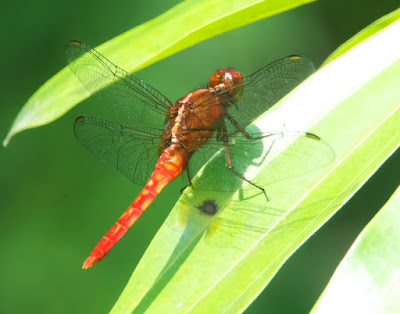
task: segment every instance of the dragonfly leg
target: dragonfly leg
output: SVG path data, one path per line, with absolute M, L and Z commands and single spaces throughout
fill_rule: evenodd
M 238 172 L 233 168 L 232 161 L 230 157 L 229 145 L 227 136 L 226 136 L 224 137 L 223 138 L 224 147 L 226 162 L 227 166 L 230 171 L 237 176 L 243 180 L 257 188 L 262 191 L 265 196 L 268 201 L 269 199 L 266 193 L 265 189 L 258 185 L 245 178 L 243 175 Z M 226 135 L 226 128 L 224 125 L 225 133 Z
M 260 136 L 254 136 L 250 134 L 231 116 L 227 114 L 226 117 L 235 127 L 238 131 L 244 135 L 247 139 L 252 140 L 256 140 L 260 139 L 279 134 L 280 134 L 282 138 L 283 134 L 279 133 L 274 133 L 264 134 Z M 307 132 L 302 133 L 307 137 L 315 140 L 320 141 L 321 139 L 319 136 L 313 133 Z
M 188 167 L 186 171 L 188 180 L 189 183 L 183 187 L 180 191 L 181 195 L 182 194 L 184 190 L 188 187 L 192 185 L 191 177 L 190 172 Z
M 228 114 L 227 113 L 226 117 L 234 126 L 239 132 L 243 134 L 243 136 L 249 140 L 256 140 L 275 135 L 274 133 L 266 134 L 264 134 L 260 136 L 254 136 L 248 133 L 233 117 Z

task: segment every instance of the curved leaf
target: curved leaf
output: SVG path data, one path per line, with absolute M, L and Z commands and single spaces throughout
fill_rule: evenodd
M 325 290 L 314 307 L 312 313 L 396 313 L 400 307 L 400 275 L 399 271 L 400 257 L 400 231 L 399 227 L 400 219 L 400 186 L 389 200 L 358 237 L 338 267 Z
M 233 194 L 212 192 L 213 185 L 226 178 L 223 167 L 215 171 L 214 163 L 223 162 L 223 156 L 216 156 L 203 169 L 193 183 L 194 187 L 206 181 L 211 191 L 187 188 L 150 245 L 112 311 L 113 313 L 142 312 L 155 313 L 162 312 L 239 312 L 245 309 L 267 284 L 290 255 L 338 210 L 400 145 L 400 91 L 398 84 L 400 73 L 400 21 L 397 20 L 354 47 L 321 69 L 302 84 L 265 115 L 256 121 L 255 126 L 263 132 L 282 130 L 296 130 L 309 131 L 322 137 L 334 150 L 336 158 L 330 165 L 305 174 L 276 182 L 266 187 L 270 202 L 261 193 L 248 195 L 247 185 Z M 290 139 L 273 145 L 265 161 L 260 165 L 249 167 L 253 180 L 277 176 L 282 172 L 296 173 L 305 166 L 300 157 L 298 162 L 287 164 L 284 156 L 296 146 L 297 140 Z M 215 216 L 207 216 L 198 211 L 211 199 L 212 209 L 220 208 Z M 315 152 L 310 150 L 310 157 L 314 157 Z
M 112 39 L 98 47 L 98 51 L 105 55 L 113 62 L 129 72 L 134 72 L 142 68 L 199 42 L 227 31 L 315 0 L 242 0 L 236 1 L 194 0 L 182 2 L 163 14 Z M 5 147 L 12 137 L 17 133 L 27 129 L 50 123 L 61 116 L 77 104 L 91 95 L 87 91 L 73 75 L 70 70 L 66 67 L 50 79 L 37 90 L 20 111 L 3 143 Z
M 324 65 L 332 61 L 341 55 L 349 50 L 356 45 L 392 23 L 396 21 L 400 18 L 400 8 L 386 15 L 374 22 L 370 25 L 362 30 L 354 36 L 349 40 L 340 46 L 325 60 Z

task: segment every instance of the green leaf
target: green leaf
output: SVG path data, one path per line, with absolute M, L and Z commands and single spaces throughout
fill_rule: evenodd
M 400 186 L 389 200 L 358 237 L 335 272 L 328 285 L 313 309 L 313 313 L 393 313 L 397 313 L 400 307 L 400 276 L 399 272 L 400 258 L 400 230 L 399 226 L 400 220 Z
M 377 32 L 381 30 L 392 23 L 392 22 L 397 21 L 400 17 L 400 8 L 384 16 L 373 23 L 358 33 L 349 40 L 340 46 L 325 60 L 324 65 L 332 61 L 341 55 L 346 52 L 359 43 L 360 43 Z
M 132 29 L 101 45 L 96 49 L 116 64 L 129 72 L 134 72 L 138 70 L 206 39 L 227 31 L 315 0 L 239 0 L 235 1 L 197 0 L 188 0 L 182 2 L 158 17 Z M 27 102 L 19 113 L 3 143 L 5 147 L 15 134 L 24 130 L 49 123 L 60 117 L 65 113 L 90 95 L 68 68 L 66 67 L 46 82 Z
M 269 282 L 289 256 L 338 210 L 400 145 L 400 90 L 399 86 L 400 68 L 400 21 L 397 20 L 354 47 L 322 68 L 286 97 L 275 107 L 255 122 L 255 126 L 263 132 L 281 130 L 297 130 L 308 131 L 318 135 L 328 143 L 335 153 L 334 161 L 327 166 L 318 168 L 314 171 L 303 171 L 315 160 L 325 159 L 312 148 L 301 155 L 293 155 L 297 148 L 301 148 L 295 132 L 288 140 L 278 139 L 272 146 L 264 145 L 269 154 L 263 164 L 249 167 L 249 178 L 256 181 L 267 181 L 271 178 L 287 177 L 265 187 L 271 201 L 267 202 L 264 195 L 255 193 L 246 184 L 235 193 L 215 193 L 212 188 L 222 180 L 229 180 L 223 167 L 217 168 L 218 162 L 224 164 L 223 153 L 215 157 L 204 167 L 193 183 L 194 187 L 201 185 L 210 191 L 187 188 L 182 196 L 153 240 L 114 307 L 112 313 L 144 312 L 151 313 L 167 312 L 181 313 L 190 311 L 195 313 L 214 312 L 239 312 L 244 310 Z M 198 208 L 207 199 L 215 202 L 220 210 L 215 216 L 207 216 L 199 212 Z M 295 162 L 287 162 L 290 155 Z

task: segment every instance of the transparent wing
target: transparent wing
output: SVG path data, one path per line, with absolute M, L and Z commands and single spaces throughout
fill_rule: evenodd
M 266 111 L 287 94 L 315 71 L 314 65 L 309 59 L 298 56 L 289 56 L 274 62 L 262 68 L 251 75 L 244 78 L 243 83 L 243 94 L 239 101 L 229 107 L 229 113 L 242 127 L 246 127 L 256 118 Z
M 273 183 L 303 175 L 315 171 L 331 164 L 335 158 L 334 152 L 330 145 L 316 135 L 305 132 L 288 132 L 258 133 L 254 131 L 251 136 L 258 137 L 263 136 L 263 138 L 254 140 L 249 140 L 239 133 L 229 138 L 229 150 L 233 168 L 255 184 L 264 188 Z M 236 176 L 227 168 L 223 143 L 215 136 L 207 142 L 204 146 L 200 147 L 189 161 L 188 167 L 193 176 L 204 164 L 204 163 L 215 157 L 214 155 L 219 152 L 221 158 L 217 159 L 208 165 L 202 178 L 194 188 L 198 188 L 208 190 L 212 187 L 212 189 L 229 192 L 243 185 L 243 180 Z M 280 162 L 286 165 L 284 169 L 276 169 L 275 162 L 273 159 L 267 168 L 271 170 L 268 176 L 261 179 L 253 179 L 247 174 L 250 167 L 257 168 L 270 157 L 270 153 L 274 145 L 278 145 L 280 141 L 285 141 L 289 137 L 296 137 L 295 141 L 278 156 Z M 255 187 L 248 186 L 249 190 Z
M 162 135 L 162 131 L 157 129 L 126 126 L 99 118 L 98 117 L 78 117 L 75 121 L 74 130 L 77 141 L 92 153 L 100 160 L 118 170 L 130 180 L 136 184 L 143 185 L 146 183 L 155 167 L 158 157 L 158 145 L 161 140 L 158 136 Z
M 231 103 L 227 111 L 241 127 L 245 128 L 255 119 L 270 108 L 315 71 L 314 65 L 309 59 L 299 56 L 293 55 L 278 60 L 264 67 L 252 74 L 243 78 L 243 83 L 239 86 L 233 88 L 242 88 L 242 95 L 236 103 Z M 214 93 L 213 96 L 207 96 L 200 98 L 196 101 L 196 107 L 208 107 L 211 103 L 215 102 L 214 97 L 223 96 L 224 91 L 222 89 L 218 94 Z M 234 132 L 236 127 L 227 122 L 228 133 Z
M 78 78 L 88 91 L 95 95 L 105 103 L 117 116 L 120 121 L 128 123 L 139 122 L 143 124 L 156 125 L 162 125 L 171 102 L 162 94 L 154 88 L 115 65 L 94 49 L 77 41 L 72 41 L 67 45 L 66 54 L 67 61 L 71 70 Z

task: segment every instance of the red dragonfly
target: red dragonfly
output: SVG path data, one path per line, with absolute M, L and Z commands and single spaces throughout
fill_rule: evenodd
M 81 116 L 76 119 L 74 129 L 77 140 L 85 147 L 103 161 L 112 165 L 136 184 L 144 184 L 144 188 L 124 213 L 98 243 L 83 264 L 84 269 L 90 268 L 104 257 L 115 243 L 123 236 L 166 185 L 177 177 L 182 171 L 191 169 L 192 161 L 207 159 L 205 152 L 213 153 L 224 147 L 227 168 L 235 175 L 265 192 L 262 187 L 246 179 L 234 165 L 235 157 L 240 156 L 231 149 L 233 135 L 238 134 L 243 135 L 250 147 L 254 147 L 255 142 L 272 134 L 252 134 L 244 129 L 257 117 L 263 113 L 314 71 L 313 64 L 309 60 L 296 55 L 283 58 L 262 68 L 251 75 L 245 77 L 233 69 L 220 69 L 211 74 L 209 81 L 209 87 L 196 90 L 179 99 L 174 103 L 154 88 L 113 64 L 97 51 L 77 41 L 72 41 L 67 45 L 66 56 L 71 70 L 86 88 L 111 109 L 118 119 L 118 123 L 108 121 L 95 117 Z M 319 139 L 315 134 L 303 133 L 314 140 Z M 188 171 L 189 186 L 191 183 L 190 176 Z

